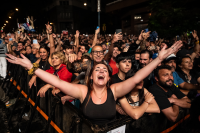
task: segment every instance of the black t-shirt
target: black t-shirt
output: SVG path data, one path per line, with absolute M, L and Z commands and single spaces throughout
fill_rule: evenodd
M 118 77 L 118 73 L 112 76 L 112 84 L 122 82 L 124 80 L 122 80 Z
M 154 96 L 157 103 L 160 109 L 161 110 L 165 109 L 172 106 L 171 105 L 171 104 L 168 99 L 169 98 L 173 95 L 172 94 L 176 95 L 177 98 L 180 99 L 186 96 L 178 89 L 178 88 L 173 85 L 169 90 L 168 88 L 168 92 L 166 92 L 159 86 L 156 83 L 150 87 L 149 88 L 149 92 L 151 92 Z

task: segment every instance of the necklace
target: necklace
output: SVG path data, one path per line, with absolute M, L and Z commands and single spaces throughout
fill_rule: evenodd
M 95 93 L 94 91 L 94 93 L 96 97 L 100 100 L 100 104 L 101 103 L 101 99 L 102 99 L 104 95 L 103 94 L 105 91 L 101 94 L 103 95 L 99 98 Z

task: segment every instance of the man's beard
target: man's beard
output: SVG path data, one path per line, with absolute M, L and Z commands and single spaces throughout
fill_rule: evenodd
M 174 82 L 174 81 L 170 79 L 171 80 L 168 80 L 165 82 L 159 81 L 161 80 L 158 81 L 159 85 L 165 89 L 168 89 L 172 87 Z M 166 84 L 168 83 L 165 83 L 169 81 L 172 81 L 172 84 L 170 85 Z

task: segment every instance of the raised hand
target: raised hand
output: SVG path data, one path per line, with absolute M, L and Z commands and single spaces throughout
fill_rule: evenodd
M 150 33 L 151 31 L 146 32 L 148 33 L 143 33 L 143 38 L 146 40 L 149 36 L 150 38 Z
M 78 38 L 80 33 L 77 29 L 76 32 L 76 37 Z
M 142 41 L 143 40 L 143 36 L 144 30 L 142 30 L 138 38 L 139 41 Z
M 195 29 L 192 33 L 193 37 L 197 40 L 199 40 L 197 33 L 197 31 Z
M 114 34 L 113 38 L 112 42 L 113 40 L 113 43 L 117 42 L 117 41 L 122 39 L 122 35 L 120 34 L 123 32 L 121 32 L 117 34 L 116 33 Z
M 46 30 L 47 34 L 53 33 L 52 32 L 52 26 L 49 25 L 49 21 L 46 25 L 45 23 L 46 27 Z
M 100 31 L 100 26 L 99 28 L 95 30 L 95 34 L 98 34 Z
M 17 64 L 22 66 L 29 70 L 33 67 L 33 66 L 30 60 L 27 58 L 22 54 L 20 54 L 22 58 L 18 58 L 10 54 L 5 54 L 10 58 L 6 58 L 10 63 Z
M 167 57 L 173 53 L 175 53 L 177 50 L 178 52 L 178 50 L 182 45 L 182 41 L 178 41 L 174 43 L 170 48 L 166 49 L 167 46 L 165 45 L 161 50 L 158 55 L 158 58 L 161 60 L 163 60 Z

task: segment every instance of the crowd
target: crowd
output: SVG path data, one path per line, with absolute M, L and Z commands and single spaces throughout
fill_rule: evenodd
M 46 34 L 29 34 L 19 31 L 15 33 L 1 33 L 1 37 L 2 43 L 0 49 L 5 52 L 0 54 L 1 79 L 3 80 L 6 76 L 6 59 L 13 64 L 18 64 L 24 67 L 28 70 L 28 74 L 33 76 L 29 82 L 29 87 L 39 85 L 40 90 L 36 94 L 41 97 L 45 97 L 45 94 L 49 88 L 53 88 L 52 95 L 62 92 L 67 95 L 61 98 L 63 105 L 67 100 L 73 104 L 74 99 L 79 100 L 81 104 L 80 107 L 85 117 L 95 124 L 100 125 L 111 121 L 115 119 L 117 115 L 128 115 L 134 119 L 138 119 L 145 113 L 163 113 L 168 120 L 175 122 L 179 114 L 179 108 L 190 108 L 192 101 L 198 97 L 200 92 L 200 54 L 199 39 L 195 29 L 190 36 L 184 35 L 180 38 L 175 37 L 170 39 L 166 38 L 162 39 L 155 35 L 155 32 L 146 31 L 142 31 L 138 37 L 132 35 L 128 35 L 120 33 L 105 35 L 100 35 L 100 28 L 97 28 L 94 35 L 86 35 L 82 34 L 77 30 L 75 35 L 71 34 L 67 35 L 63 34 L 56 34 L 52 33 L 52 27 L 46 23 Z M 13 103 L 5 94 L 1 88 L 0 90 L 1 100 L 10 105 Z M 196 117 L 196 122 L 200 122 L 200 113 Z

